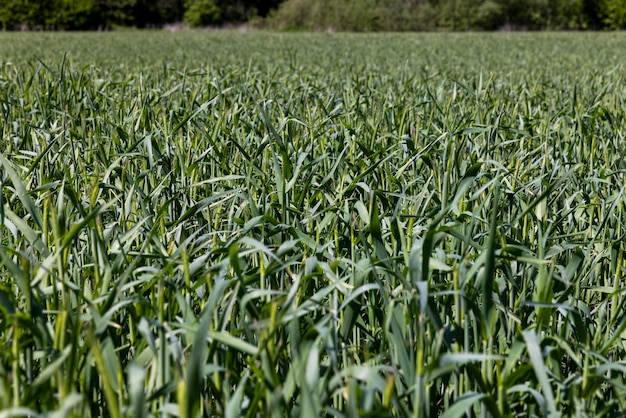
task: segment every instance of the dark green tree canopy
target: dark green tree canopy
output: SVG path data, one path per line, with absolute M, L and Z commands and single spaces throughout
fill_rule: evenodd
M 255 16 L 265 17 L 272 8 L 278 7 L 280 0 L 1 0 L 0 5 L 0 27 L 6 30 L 14 30 L 24 28 L 39 30 L 82 30 L 109 29 L 116 26 L 149 27 L 157 27 L 165 24 L 185 21 L 192 26 L 217 25 L 233 22 L 244 22 Z
M 441 30 L 558 29 L 626 29 L 626 0 L 1 0 L 0 5 L 0 28 L 7 30 L 31 29 L 38 30 L 86 30 L 109 29 L 117 26 L 146 27 L 158 27 L 167 23 L 185 22 L 192 26 L 222 25 L 228 23 L 244 23 L 252 19 L 274 28 L 306 30 L 321 30 L 325 29 L 366 31 L 373 30 Z
M 539 30 L 623 28 L 626 26 L 626 0 L 364 0 L 286 0 L 268 19 L 271 25 L 278 28 L 297 29 L 376 30 L 451 30 L 455 31 L 474 30 L 493 30 L 504 29 Z

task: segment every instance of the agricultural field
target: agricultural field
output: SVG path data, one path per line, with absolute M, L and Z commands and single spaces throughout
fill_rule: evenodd
M 626 33 L 320 34 L 248 32 L 127 32 L 107 33 L 0 33 L 0 417 L 170 417 L 463 417 L 619 417 L 626 409 L 626 307 L 624 265 L 626 223 Z

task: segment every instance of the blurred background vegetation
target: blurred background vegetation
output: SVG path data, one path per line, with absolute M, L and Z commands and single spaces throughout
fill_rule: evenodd
M 174 23 L 183 23 L 192 27 L 250 24 L 260 27 L 294 30 L 414 31 L 517 30 L 541 30 L 622 29 L 626 27 L 626 0 L 1 0 L 0 5 L 0 27 L 5 30 L 107 30 L 120 27 L 155 28 Z

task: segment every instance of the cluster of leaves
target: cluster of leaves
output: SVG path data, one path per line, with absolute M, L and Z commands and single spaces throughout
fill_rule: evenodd
M 129 33 L 104 34 L 0 34 L 0 133 L 0 351 L 0 416 L 168 416 L 419 416 L 616 416 L 626 408 L 624 285 L 625 184 L 623 34 L 407 35 L 200 34 Z M 122 42 L 130 53 L 119 55 Z

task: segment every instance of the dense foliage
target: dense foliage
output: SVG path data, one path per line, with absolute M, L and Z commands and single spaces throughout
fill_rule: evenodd
M 626 334 L 624 262 L 626 223 L 626 96 L 623 61 L 626 35 L 619 33 L 531 34 L 318 34 L 115 32 L 79 34 L 0 33 L 0 416 L 144 417 L 153 416 L 295 417 L 346 416 L 454 417 L 619 416 L 626 408 Z
M 373 30 L 391 31 L 529 29 L 618 29 L 626 27 L 626 0 L 251 0 L 3 0 L 0 4 L 0 27 L 7 29 L 109 29 L 116 26 L 157 27 L 167 23 L 185 22 L 193 27 L 247 22 L 253 19 L 255 24 L 288 29 L 323 29 L 368 31 Z
M 450 30 L 454 31 L 503 29 L 507 30 L 568 29 L 592 29 L 609 28 L 614 29 L 626 27 L 626 1 L 620 0 L 424 0 L 286 0 L 268 21 L 272 27 L 292 29 L 325 29 L 370 31 L 374 30 L 397 31 L 417 31 Z
M 276 7 L 279 0 L 75 0 L 1 0 L 0 5 L 0 26 L 5 29 L 18 29 L 22 28 L 51 30 L 58 29 L 90 29 L 109 29 L 115 26 L 157 27 L 166 23 L 187 22 L 192 26 L 215 25 L 230 22 L 244 22 L 253 17 L 262 17 L 267 15 L 271 8 Z

